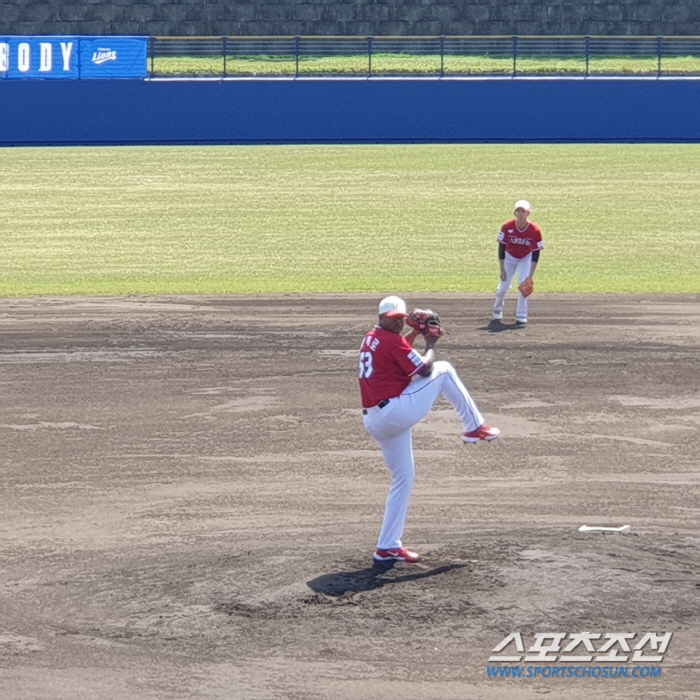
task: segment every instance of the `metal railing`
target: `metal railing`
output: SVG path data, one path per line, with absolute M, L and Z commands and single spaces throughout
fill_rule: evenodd
M 700 76 L 700 36 L 656 36 L 643 37 L 575 36 L 447 36 L 387 37 L 373 36 L 353 37 L 279 36 L 225 37 L 150 37 L 149 42 L 149 73 L 151 77 L 347 77 L 420 76 L 446 77 L 457 76 L 558 76 L 562 77 L 619 76 L 659 77 L 666 76 Z

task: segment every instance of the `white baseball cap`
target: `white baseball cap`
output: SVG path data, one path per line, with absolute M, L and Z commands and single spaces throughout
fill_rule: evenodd
M 531 211 L 531 207 L 529 201 L 522 199 L 517 201 L 516 200 L 515 207 L 514 207 L 516 210 L 520 208 L 523 209 L 529 213 Z
M 408 316 L 405 302 L 400 298 L 396 296 L 390 296 L 383 298 L 379 305 L 379 315 L 386 315 L 390 317 L 399 316 Z

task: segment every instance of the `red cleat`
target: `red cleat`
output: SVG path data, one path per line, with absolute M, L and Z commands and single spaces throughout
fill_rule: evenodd
M 409 550 L 403 547 L 398 548 L 385 550 L 386 549 L 377 549 L 374 554 L 374 559 L 379 562 L 398 561 L 403 561 L 409 563 L 416 563 L 421 561 L 421 556 L 417 553 Z
M 466 443 L 476 443 L 480 441 L 491 441 L 495 439 L 500 435 L 500 431 L 498 428 L 490 427 L 483 423 L 477 430 L 469 432 L 464 432 L 462 435 L 462 440 Z

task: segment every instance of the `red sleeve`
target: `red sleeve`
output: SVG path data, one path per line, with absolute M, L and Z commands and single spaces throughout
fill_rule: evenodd
M 401 336 L 397 336 L 398 342 L 392 346 L 392 352 L 396 361 L 403 370 L 410 376 L 414 375 L 425 364 L 422 355 L 412 347 L 405 337 Z
M 536 234 L 533 238 L 533 243 L 532 250 L 535 251 L 543 250 L 545 246 L 543 240 L 541 230 L 537 225 L 534 226 Z

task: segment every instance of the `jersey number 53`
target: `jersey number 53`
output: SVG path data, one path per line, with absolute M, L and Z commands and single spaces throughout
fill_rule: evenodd
M 359 378 L 369 378 L 373 373 L 373 357 L 370 352 L 362 351 L 359 356 Z

